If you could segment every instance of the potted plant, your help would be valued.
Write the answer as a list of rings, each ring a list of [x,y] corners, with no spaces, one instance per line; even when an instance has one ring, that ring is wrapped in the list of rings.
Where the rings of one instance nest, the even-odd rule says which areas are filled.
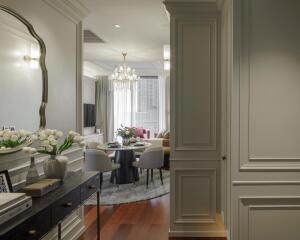
[[[117,136],[119,136],[123,139],[122,140],[123,145],[128,146],[130,143],[130,139],[136,136],[136,129],[132,127],[126,127],[122,125],[121,126],[121,127],[117,129]]]
[[[35,140],[33,135],[31,134],[33,133],[24,130],[20,130],[16,131],[14,130],[7,129],[0,131],[0,154],[3,153],[9,153],[14,152],[20,150],[25,146],[30,144],[31,142]]]
[[[63,132],[53,129],[43,129],[36,133],[36,137],[39,141],[39,144],[37,146],[37,152],[42,154],[46,154],[50,156],[49,158],[45,160],[43,167],[44,168],[44,172],[47,178],[57,178],[63,180],[66,174],[67,170],[67,160],[69,159],[61,154],[75,144],[84,145],[83,137],[79,134],[71,130],[62,143],[58,140],[63,136]],[[26,147],[24,150],[26,151]]]

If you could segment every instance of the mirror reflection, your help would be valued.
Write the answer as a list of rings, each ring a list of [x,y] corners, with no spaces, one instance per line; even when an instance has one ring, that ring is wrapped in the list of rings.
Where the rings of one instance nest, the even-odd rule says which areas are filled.
[[[42,91],[43,87],[42,74],[39,64],[40,49],[38,43],[35,38],[33,38],[25,25],[16,18],[5,12],[0,10],[0,81],[0,130],[7,129],[13,129],[17,130],[24,129],[28,131],[35,131],[39,129],[40,118],[39,117],[39,110],[42,99]]]

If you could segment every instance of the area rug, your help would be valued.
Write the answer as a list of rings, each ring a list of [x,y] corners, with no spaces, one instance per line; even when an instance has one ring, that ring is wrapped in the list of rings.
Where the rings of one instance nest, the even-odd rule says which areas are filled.
[[[146,185],[146,172],[145,169],[141,175],[140,173],[140,180],[134,184],[129,184],[119,185],[119,189],[115,184],[111,184],[109,181],[110,175],[104,175],[104,179],[100,197],[100,205],[107,205],[122,204],[136,202],[144,200],[152,199],[170,193],[170,176],[169,171],[163,171],[163,180],[164,184],[162,186],[160,179],[158,170],[154,170],[153,182],[151,182],[151,178],[149,173],[149,185],[147,190]],[[85,205],[96,205],[96,194],[94,194],[85,203]]]

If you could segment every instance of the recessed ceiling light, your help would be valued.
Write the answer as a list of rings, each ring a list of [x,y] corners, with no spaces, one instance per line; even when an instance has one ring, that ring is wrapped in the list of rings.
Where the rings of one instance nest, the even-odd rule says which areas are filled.
[[[118,24],[114,24],[115,29],[116,28],[119,28],[122,27]]]

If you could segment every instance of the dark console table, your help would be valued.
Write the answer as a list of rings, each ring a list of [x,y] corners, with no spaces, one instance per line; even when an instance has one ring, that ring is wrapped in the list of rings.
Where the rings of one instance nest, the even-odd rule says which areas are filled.
[[[77,172],[79,173],[69,172],[65,180],[60,187],[40,198],[33,198],[33,203],[31,208],[22,213],[1,225],[0,228],[0,240],[36,240],[40,239],[51,230],[54,226],[58,225],[58,239],[61,239],[61,221],[82,204],[93,194],[97,191],[97,207],[98,231],[99,229],[99,196],[100,178],[99,173],[93,172]],[[99,230],[98,233],[98,240],[99,238]]]

